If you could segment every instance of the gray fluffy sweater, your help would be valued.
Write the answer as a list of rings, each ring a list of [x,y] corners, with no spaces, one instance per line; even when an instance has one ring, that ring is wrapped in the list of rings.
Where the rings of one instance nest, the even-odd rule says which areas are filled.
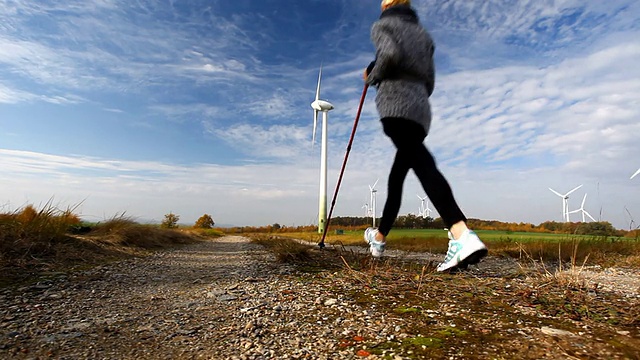
[[[380,117],[397,117],[412,120],[422,125],[428,135],[431,121],[431,114],[429,98],[434,89],[435,73],[433,58],[434,48],[433,40],[426,30],[420,25],[417,15],[411,7],[403,5],[398,5],[385,10],[381,15],[380,19],[373,24],[371,31],[371,38],[376,50],[376,60],[369,65],[367,83],[377,87],[376,104]]]

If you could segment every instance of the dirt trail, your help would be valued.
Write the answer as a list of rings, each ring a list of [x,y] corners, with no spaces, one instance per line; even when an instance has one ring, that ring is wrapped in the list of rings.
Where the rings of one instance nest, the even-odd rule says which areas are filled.
[[[41,358],[74,359],[298,359],[513,358],[640,358],[639,329],[617,323],[578,321],[553,316],[517,301],[531,285],[514,275],[498,276],[495,272],[509,260],[491,259],[474,273],[455,275],[422,274],[417,280],[415,272],[394,272],[381,263],[367,266],[369,270],[344,269],[331,271],[303,272],[293,266],[276,263],[274,255],[243,237],[227,236],[222,238],[106,265],[82,272],[51,274],[51,278],[28,286],[0,289],[0,358],[34,359]],[[311,256],[326,256],[330,253],[311,248]],[[396,263],[416,260],[402,253]],[[619,298],[627,304],[636,305],[639,299]],[[502,298],[505,288],[511,295]]]

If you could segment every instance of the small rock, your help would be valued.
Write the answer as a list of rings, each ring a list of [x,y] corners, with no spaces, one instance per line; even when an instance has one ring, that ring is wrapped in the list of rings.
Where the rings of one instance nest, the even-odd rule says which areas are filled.
[[[233,285],[228,287],[227,290],[235,290],[239,287],[239,283],[238,285],[237,283]]]
[[[325,306],[331,306],[337,304],[337,299],[331,298],[329,299],[327,299],[324,303]]]
[[[541,328],[541,331],[545,334],[552,336],[574,336],[576,335],[571,332],[568,331],[547,327],[546,326]]]
[[[238,299],[238,297],[234,295],[225,294],[225,295],[218,296],[218,298],[217,299],[222,302],[226,302],[236,300]]]

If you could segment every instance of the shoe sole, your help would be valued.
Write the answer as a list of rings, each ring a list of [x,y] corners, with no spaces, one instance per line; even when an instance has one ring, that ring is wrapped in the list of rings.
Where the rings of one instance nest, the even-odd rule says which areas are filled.
[[[488,255],[488,249],[485,248],[477,251],[471,254],[462,260],[456,265],[444,271],[447,272],[456,272],[462,270],[466,270],[469,265],[474,265],[479,263],[482,259]]]

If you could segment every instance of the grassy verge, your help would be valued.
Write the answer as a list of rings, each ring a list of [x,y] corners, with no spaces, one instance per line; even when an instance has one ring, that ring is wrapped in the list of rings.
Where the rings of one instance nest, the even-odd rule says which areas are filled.
[[[504,234],[485,237],[481,231],[479,234],[490,250],[490,255],[522,259],[548,261],[556,261],[569,262],[575,265],[598,265],[608,267],[614,265],[621,266],[640,267],[640,242],[632,239],[573,235],[541,234],[531,233],[529,238],[522,233],[518,233],[518,238],[512,238]],[[390,234],[388,241],[388,248],[406,251],[421,252],[428,252],[436,254],[443,254],[447,251],[448,241],[445,231],[438,231],[439,236],[434,236],[434,231],[426,230],[401,231]],[[331,244],[365,246],[362,237],[362,232],[353,232],[349,231],[341,235],[328,234],[326,242]],[[320,234],[309,232],[307,233],[281,233],[278,237],[304,240],[317,243],[320,239]]]
[[[219,231],[209,230],[192,230],[186,231],[161,228],[157,226],[140,224],[125,216],[116,216],[106,221],[95,224],[85,224],[73,213],[73,209],[60,210],[47,203],[43,208],[39,210],[30,205],[11,213],[0,214],[0,286],[26,281],[47,273],[65,271],[75,268],[80,268],[133,256],[143,256],[154,250],[193,242],[209,237],[222,235]]]

